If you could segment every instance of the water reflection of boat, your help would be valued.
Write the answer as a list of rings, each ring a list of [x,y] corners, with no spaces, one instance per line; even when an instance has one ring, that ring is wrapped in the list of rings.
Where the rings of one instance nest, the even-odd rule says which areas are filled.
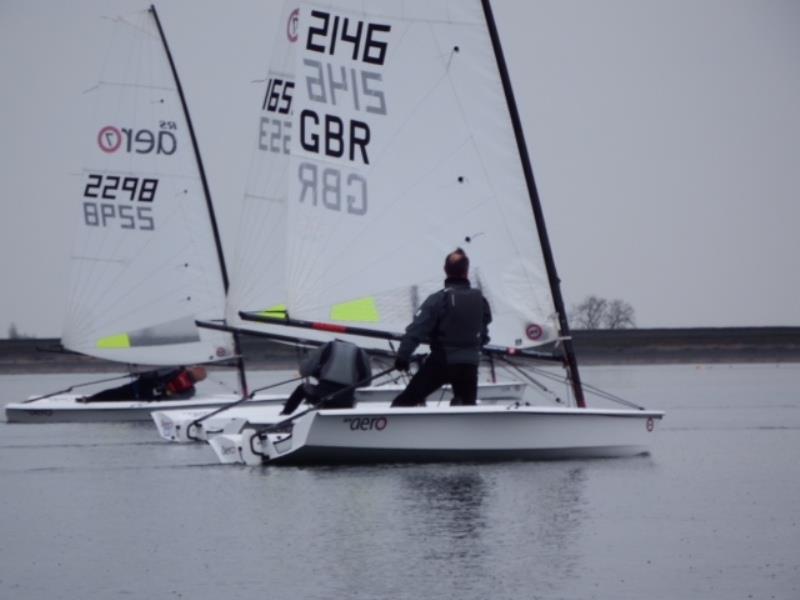
[[[538,596],[557,593],[574,575],[580,564],[580,531],[588,516],[585,504],[586,477],[583,467],[568,466],[563,463],[512,463],[492,466],[475,464],[414,468],[401,475],[402,486],[396,499],[399,506],[392,528],[399,547],[405,548],[404,567],[411,568],[414,559],[440,565],[435,571],[441,579],[435,582],[420,581],[419,586],[434,585],[438,588],[475,590],[483,586],[494,589],[494,597],[518,597],[510,590],[505,591],[504,581],[528,581]]]

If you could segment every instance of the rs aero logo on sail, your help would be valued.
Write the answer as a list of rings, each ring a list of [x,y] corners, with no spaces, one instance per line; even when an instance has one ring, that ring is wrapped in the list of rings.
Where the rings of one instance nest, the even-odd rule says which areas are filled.
[[[100,149],[107,154],[112,154],[120,151],[128,153],[173,155],[177,149],[177,140],[173,132],[178,128],[174,121],[160,121],[158,131],[145,128],[137,129],[126,127],[119,127],[107,125],[100,129],[97,136],[97,142]]]

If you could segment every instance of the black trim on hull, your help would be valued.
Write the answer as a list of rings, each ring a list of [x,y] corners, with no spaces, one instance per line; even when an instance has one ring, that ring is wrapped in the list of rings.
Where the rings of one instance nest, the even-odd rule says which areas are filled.
[[[363,465],[381,463],[426,463],[449,462],[504,462],[528,460],[552,461],[557,460],[616,458],[648,455],[649,451],[644,446],[618,446],[611,445],[589,448],[583,447],[548,449],[530,449],[526,450],[514,449],[494,450],[378,449],[350,448],[320,446],[306,447],[271,460],[264,464],[280,466],[328,465]]]

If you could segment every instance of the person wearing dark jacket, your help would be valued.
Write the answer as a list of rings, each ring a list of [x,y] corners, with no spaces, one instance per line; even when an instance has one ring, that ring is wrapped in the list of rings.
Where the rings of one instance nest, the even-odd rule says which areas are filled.
[[[300,375],[317,378],[318,384],[304,383],[300,384],[289,397],[280,414],[289,415],[293,413],[304,399],[311,405],[318,405],[324,401],[324,408],[352,408],[355,402],[354,392],[356,384],[369,380],[371,373],[371,366],[367,354],[355,344],[339,340],[333,340],[312,351],[300,365]]]
[[[201,366],[193,366],[188,368],[164,369],[139,374],[136,379],[129,384],[101,391],[90,396],[83,397],[78,399],[80,403],[111,401],[145,400],[149,401],[186,399],[191,397],[196,393],[194,384],[206,378],[206,370]]]
[[[489,341],[488,326],[492,319],[489,305],[480,290],[471,287],[468,277],[469,261],[464,251],[459,248],[446,257],[444,268],[447,277],[443,289],[429,296],[419,308],[412,323],[407,328],[396,355],[395,368],[408,372],[411,355],[420,343],[427,342],[432,350],[405,389],[392,403],[392,407],[415,406],[424,406],[426,397],[446,383],[451,383],[454,395],[451,405],[476,405],[478,372],[481,348]]]

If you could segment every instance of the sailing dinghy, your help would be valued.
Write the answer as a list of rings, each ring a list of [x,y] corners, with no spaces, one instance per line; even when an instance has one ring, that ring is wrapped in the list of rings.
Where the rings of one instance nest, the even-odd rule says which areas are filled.
[[[238,312],[243,307],[253,308],[261,316],[285,316],[288,297],[296,297],[295,279],[318,276],[307,268],[315,259],[308,255],[298,262],[294,240],[305,240],[315,235],[314,231],[290,220],[289,196],[290,182],[298,167],[290,150],[300,126],[296,119],[297,110],[293,109],[296,90],[298,15],[295,4],[287,3],[284,7],[266,79],[266,89],[254,131],[253,159],[246,184],[235,258],[231,267],[231,284],[228,292],[225,324],[205,322],[205,327],[256,335],[287,343],[309,345],[323,343],[331,339],[330,333],[311,329],[294,336],[282,325],[242,319]],[[222,412],[207,410],[159,410],[152,415],[161,437],[170,441],[194,441],[206,439],[208,431],[214,432],[235,430],[245,423],[263,425],[276,422],[274,411],[260,408],[248,402]],[[341,323],[367,322],[375,326],[383,326],[392,308],[379,315],[374,309],[370,300],[350,302],[348,290],[345,301],[326,314]],[[478,396],[481,404],[512,403],[521,400],[526,384],[517,380],[500,381],[487,377],[480,382]],[[356,391],[357,402],[387,406],[403,388],[403,384],[374,384]],[[383,96],[374,97],[375,74],[365,73],[357,84],[371,104],[363,107],[369,112],[379,111]],[[321,165],[319,197],[323,202],[333,193],[322,180],[337,177]],[[409,291],[403,288],[401,305],[393,323],[410,316],[413,308],[407,297]],[[367,344],[367,352],[393,355],[391,346],[382,340],[379,344]],[[362,344],[365,339],[338,332],[336,336]],[[334,237],[331,249],[337,252],[343,237]],[[446,388],[438,401],[450,401],[450,391]],[[343,202],[345,191],[337,192]],[[323,258],[320,264],[327,266],[329,261]],[[335,221],[329,227],[340,227]],[[346,76],[356,77],[355,71]]]
[[[587,408],[566,314],[522,129],[489,2],[478,0],[455,2],[423,0],[397,3],[336,0],[321,5],[298,3],[288,4],[279,27],[279,51],[273,64],[259,129],[264,168],[250,179],[236,270],[228,300],[228,322],[269,332],[296,326],[318,339],[347,338],[367,348],[390,349],[424,298],[441,286],[441,257],[462,246],[471,259],[470,278],[489,300],[493,314],[490,356],[553,361],[564,366],[571,396],[568,406],[530,406],[528,401],[495,406],[393,409],[361,404],[352,409],[308,409],[278,423],[258,423],[241,412],[237,423],[209,440],[221,462],[257,464],[362,463],[403,460],[473,460],[626,456],[645,452],[652,432],[664,413],[650,410]],[[270,257],[269,282],[256,266]]]
[[[129,18],[107,21],[111,41],[99,83],[85,93],[90,115],[83,138],[85,165],[74,193],[78,198],[73,204],[77,233],[70,259],[71,271],[62,344],[68,350],[128,365],[184,365],[237,359],[236,339],[229,333],[197,328],[195,319],[214,319],[224,311],[227,276],[208,187],[185,100],[155,7]],[[237,393],[170,401],[124,401],[79,403],[80,394],[60,393],[6,405],[7,421],[148,420],[153,408],[218,406],[241,396]]]

